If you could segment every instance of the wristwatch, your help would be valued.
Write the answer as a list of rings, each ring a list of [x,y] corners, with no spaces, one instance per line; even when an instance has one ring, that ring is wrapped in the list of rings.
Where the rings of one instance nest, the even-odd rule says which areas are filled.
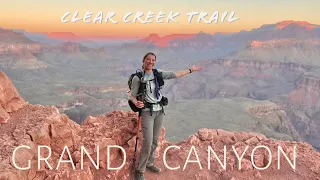
[[[192,73],[192,71],[193,70],[189,69],[190,73]]]

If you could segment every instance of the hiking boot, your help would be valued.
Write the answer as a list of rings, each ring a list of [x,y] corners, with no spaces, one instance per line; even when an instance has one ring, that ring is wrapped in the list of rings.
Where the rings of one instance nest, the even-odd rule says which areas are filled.
[[[151,166],[147,166],[146,168],[153,172],[158,173],[162,170],[161,169],[153,165]]]
[[[136,180],[146,180],[144,178],[144,174],[140,172],[137,172],[136,175]]]

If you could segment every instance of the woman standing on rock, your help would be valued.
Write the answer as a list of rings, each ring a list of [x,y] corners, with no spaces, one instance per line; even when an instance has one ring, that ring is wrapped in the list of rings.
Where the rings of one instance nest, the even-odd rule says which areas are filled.
[[[134,105],[138,108],[142,108],[141,117],[141,125],[143,133],[143,139],[142,146],[140,154],[139,165],[137,169],[137,180],[144,180],[144,173],[146,168],[156,173],[162,170],[154,165],[156,149],[158,145],[158,140],[162,126],[164,112],[162,107],[166,105],[162,103],[163,97],[160,88],[163,84],[163,79],[169,79],[178,78],[191,73],[202,69],[201,67],[193,66],[189,69],[176,72],[169,71],[155,70],[154,68],[156,61],[156,57],[154,53],[150,52],[144,56],[142,61],[143,65],[142,64],[143,75],[141,79],[137,76],[132,77],[131,91],[131,95],[130,99]],[[139,92],[140,81],[145,84],[144,89],[144,101],[137,100],[137,95],[140,94],[141,88]]]

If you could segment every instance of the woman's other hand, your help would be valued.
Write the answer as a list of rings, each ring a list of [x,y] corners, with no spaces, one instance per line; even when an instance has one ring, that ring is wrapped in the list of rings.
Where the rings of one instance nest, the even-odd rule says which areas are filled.
[[[191,69],[192,72],[198,71],[204,69],[202,67],[193,65]]]
[[[144,103],[141,101],[136,101],[135,104],[136,107],[139,108],[143,108],[144,107]]]

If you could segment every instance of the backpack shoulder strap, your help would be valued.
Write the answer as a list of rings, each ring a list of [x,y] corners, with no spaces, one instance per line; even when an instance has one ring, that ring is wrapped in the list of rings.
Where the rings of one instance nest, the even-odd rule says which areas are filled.
[[[157,69],[153,69],[153,73],[156,74],[160,74],[158,70]]]
[[[137,77],[138,75],[138,77],[140,81],[143,76],[143,73],[141,72],[136,72]]]
[[[142,72],[138,72],[131,74],[129,78],[128,83],[129,89],[131,89],[131,87],[132,81],[135,76],[138,76],[139,80],[140,81],[143,75]]]
[[[146,83],[142,83],[141,80],[144,75],[143,72],[139,71],[141,72],[137,72],[136,75],[137,77],[138,75],[139,81],[139,87],[138,94],[140,95],[144,94],[145,89],[146,87]]]
[[[159,85],[159,86],[163,86],[164,85],[164,81],[162,75],[163,74],[156,69],[153,69],[153,73],[155,77],[156,78],[157,78]]]

